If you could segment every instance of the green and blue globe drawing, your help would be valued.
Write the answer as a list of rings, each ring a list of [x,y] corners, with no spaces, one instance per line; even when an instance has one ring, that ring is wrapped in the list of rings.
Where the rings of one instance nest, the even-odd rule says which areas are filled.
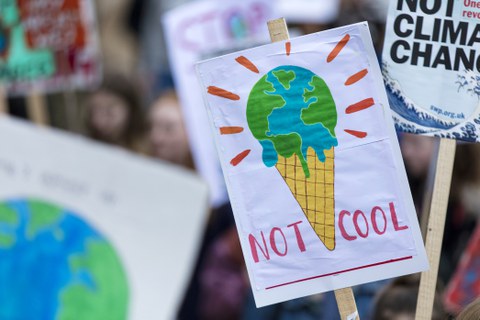
[[[122,320],[127,318],[129,295],[127,278],[121,262],[114,248],[101,234],[75,213],[44,201],[29,199],[14,199],[0,203],[0,320],[46,320],[53,319],[64,320],[69,319],[84,320]]]
[[[275,166],[279,156],[286,158],[296,156],[300,160],[306,177],[310,175],[309,169],[307,165],[307,149],[312,148],[321,162],[325,161],[324,151],[339,145],[335,133],[335,127],[337,123],[337,114],[335,102],[327,85],[323,79],[311,71],[301,67],[289,65],[284,65],[272,69],[255,84],[249,95],[246,113],[248,125],[252,133],[261,145],[263,150],[262,157],[264,164],[268,167]]]

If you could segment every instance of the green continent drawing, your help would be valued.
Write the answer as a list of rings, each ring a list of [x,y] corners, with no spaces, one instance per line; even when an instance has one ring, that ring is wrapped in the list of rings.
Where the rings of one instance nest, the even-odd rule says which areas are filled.
[[[17,319],[28,320],[45,319],[72,320],[77,319],[100,320],[127,320],[129,294],[127,279],[121,261],[114,249],[102,235],[74,213],[51,204],[36,200],[15,199],[0,203],[0,319]]]
[[[279,66],[266,74],[256,83],[249,95],[247,107],[247,121],[250,129],[255,138],[259,141],[263,148],[263,161],[267,167],[271,167],[277,164],[279,155],[286,158],[294,156],[298,157],[306,177],[310,177],[310,170],[307,164],[307,150],[312,147],[320,161],[325,162],[325,151],[338,145],[334,130],[337,123],[337,115],[335,103],[329,89],[324,80],[309,70],[295,66]]]

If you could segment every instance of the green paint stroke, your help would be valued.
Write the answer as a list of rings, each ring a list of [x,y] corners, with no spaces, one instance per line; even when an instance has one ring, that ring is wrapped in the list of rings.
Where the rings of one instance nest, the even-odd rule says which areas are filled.
[[[290,85],[292,81],[296,78],[295,73],[296,72],[290,71],[281,70],[277,71],[272,71],[273,74],[278,80],[285,89],[290,89]]]
[[[11,225],[17,225],[19,221],[16,212],[5,204],[6,203],[1,203],[0,206],[0,223],[4,224],[3,223]]]
[[[8,235],[2,234],[0,231],[0,248],[10,248],[14,245],[15,241],[15,237],[12,235]]]
[[[78,319],[101,320],[107,319],[116,320],[123,320],[127,319],[128,311],[128,302],[129,298],[127,278],[126,277],[120,261],[112,246],[102,240],[89,240],[87,245],[87,249],[85,254],[75,256],[70,259],[71,272],[74,274],[83,270],[88,270],[92,283],[93,288],[82,284],[73,284],[67,287],[60,295],[61,304],[58,320],[69,320]]]
[[[27,238],[31,239],[40,231],[45,228],[50,228],[58,222],[62,216],[62,208],[43,202],[35,200],[30,200],[28,203],[29,211],[34,214],[30,214],[30,220],[26,230],[27,234]]]
[[[6,204],[2,203],[0,206],[0,226],[2,226],[14,228],[18,225],[19,221],[18,217],[15,211],[10,208]],[[15,238],[14,234],[4,234],[0,230],[0,248],[9,248],[13,246],[15,242]]]
[[[255,138],[259,141],[263,149],[262,154],[263,161],[267,167],[273,166],[277,163],[279,155],[286,158],[296,155],[299,159],[306,177],[310,176],[307,159],[307,148],[314,148],[319,161],[325,161],[324,151],[338,145],[335,133],[335,127],[337,123],[337,115],[336,106],[330,91],[324,80],[307,69],[295,66],[279,66],[266,74],[255,84],[249,95],[246,113],[247,121],[250,129]]]

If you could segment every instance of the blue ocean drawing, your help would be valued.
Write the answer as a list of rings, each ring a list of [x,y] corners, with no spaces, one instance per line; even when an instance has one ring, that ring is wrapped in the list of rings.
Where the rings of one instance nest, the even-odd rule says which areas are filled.
[[[463,72],[457,75],[457,79],[456,84],[458,84],[458,91],[463,90],[464,90],[472,95],[477,97],[480,102],[480,75],[471,70],[463,70]]]
[[[474,117],[469,119],[456,122],[443,120],[437,116],[424,111],[419,108],[407,97],[403,93],[399,84],[396,80],[391,78],[388,72],[388,64],[383,61],[382,66],[383,77],[390,106],[393,112],[393,117],[397,131],[419,134],[423,134],[445,138],[449,138],[473,142],[478,141],[478,132],[480,125],[480,115],[477,109]],[[480,91],[480,79],[474,78],[479,82],[471,82],[471,74],[466,74],[463,78],[459,76],[456,83],[459,87],[459,90],[465,89],[474,94]]]

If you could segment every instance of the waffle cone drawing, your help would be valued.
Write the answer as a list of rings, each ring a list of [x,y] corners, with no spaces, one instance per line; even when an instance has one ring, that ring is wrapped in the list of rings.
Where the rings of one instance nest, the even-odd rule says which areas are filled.
[[[295,198],[300,205],[310,224],[319,238],[328,250],[334,250],[335,246],[335,223],[334,188],[334,146],[330,149],[325,151],[325,163],[318,160],[316,152],[312,148],[308,148],[307,159],[310,176],[307,178],[298,157],[294,155],[288,158],[279,156],[276,167],[286,182]]]

